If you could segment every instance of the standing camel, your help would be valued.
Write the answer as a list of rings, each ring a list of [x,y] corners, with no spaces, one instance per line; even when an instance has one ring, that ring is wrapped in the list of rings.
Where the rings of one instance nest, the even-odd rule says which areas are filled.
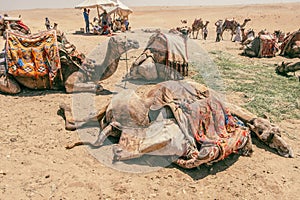
[[[223,34],[225,30],[230,30],[231,32],[231,41],[233,38],[233,36],[235,33],[239,23],[235,20],[234,19],[232,20],[225,19],[225,21],[222,26],[221,38],[223,39]],[[247,23],[248,22],[252,20],[248,18],[244,20],[243,24],[240,25],[241,28],[244,28]]]
[[[201,18],[199,19],[195,19],[192,25],[192,31],[193,39],[197,39],[198,37],[198,35],[201,28],[202,39],[203,37],[203,31],[204,27],[208,27],[207,26],[209,22],[210,21],[206,21],[206,23],[204,24],[202,19]],[[196,37],[195,37],[194,33],[197,32]]]

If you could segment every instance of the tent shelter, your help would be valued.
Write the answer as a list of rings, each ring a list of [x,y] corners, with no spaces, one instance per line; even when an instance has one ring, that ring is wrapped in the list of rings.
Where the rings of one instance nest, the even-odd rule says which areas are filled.
[[[123,18],[126,17],[133,12],[131,9],[120,1],[118,0],[111,0],[113,1],[117,4],[116,7],[116,13]]]
[[[100,14],[99,9],[105,10],[103,8],[105,5],[106,7],[108,6],[113,7],[111,6],[116,6],[118,5],[114,2],[110,0],[84,0],[84,1],[76,6],[75,7],[76,9],[89,8],[97,8],[97,11],[99,19],[100,19]]]

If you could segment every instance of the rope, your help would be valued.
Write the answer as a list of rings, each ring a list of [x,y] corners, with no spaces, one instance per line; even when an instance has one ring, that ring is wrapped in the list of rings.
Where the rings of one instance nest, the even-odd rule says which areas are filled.
[[[126,89],[126,85],[127,81],[126,75],[128,74],[128,57],[127,50],[127,46],[125,43],[125,53],[126,67],[126,73],[124,77],[125,77],[124,88],[125,89]],[[126,44],[127,43],[127,39],[125,35]]]

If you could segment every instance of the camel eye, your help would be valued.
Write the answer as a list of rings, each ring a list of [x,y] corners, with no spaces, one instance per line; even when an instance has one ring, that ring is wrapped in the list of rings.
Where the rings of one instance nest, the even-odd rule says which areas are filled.
[[[258,131],[259,135],[260,135],[264,132],[261,130]]]

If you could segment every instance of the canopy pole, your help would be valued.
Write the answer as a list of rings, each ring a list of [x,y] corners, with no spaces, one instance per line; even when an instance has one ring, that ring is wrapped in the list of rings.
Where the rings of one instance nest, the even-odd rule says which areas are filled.
[[[97,4],[97,7],[98,19],[100,22],[100,17],[99,6]]]

